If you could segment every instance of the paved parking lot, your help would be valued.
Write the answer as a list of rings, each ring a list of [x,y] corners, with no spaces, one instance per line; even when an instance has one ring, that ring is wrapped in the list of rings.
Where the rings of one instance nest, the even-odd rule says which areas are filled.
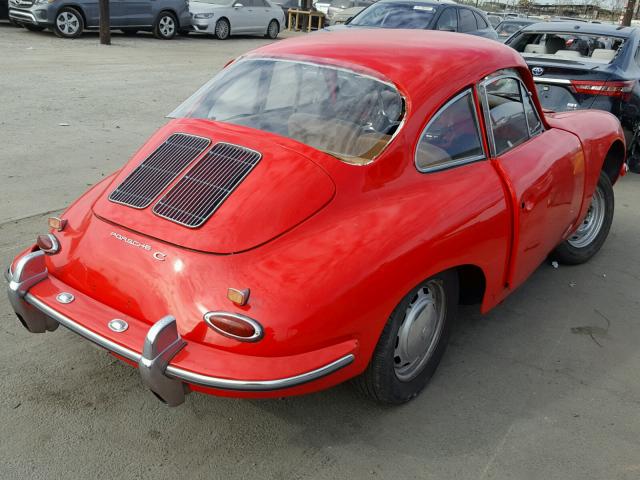
[[[142,387],[135,371],[64,329],[47,335],[29,335],[16,321],[4,296],[0,297],[0,479],[100,478],[385,479],[640,479],[640,175],[629,175],[616,186],[617,206],[612,232],[602,252],[589,264],[577,267],[541,266],[529,282],[484,318],[471,308],[462,309],[448,353],[428,389],[417,400],[398,408],[382,408],[362,399],[347,385],[305,397],[263,401],[224,399],[192,394],[181,408],[167,409]],[[164,120],[164,116],[232,58],[267,41],[244,37],[223,42],[207,38],[181,38],[163,43],[145,34],[132,39],[114,35],[112,47],[99,47],[97,34],[66,42],[46,33],[33,33],[0,24],[0,256],[2,265],[45,229],[47,212],[59,210],[104,175],[118,168]]]

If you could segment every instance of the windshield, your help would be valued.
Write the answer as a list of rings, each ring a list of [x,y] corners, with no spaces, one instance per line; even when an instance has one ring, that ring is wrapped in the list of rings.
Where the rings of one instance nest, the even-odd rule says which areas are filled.
[[[241,125],[278,134],[298,141],[333,155],[348,163],[365,164],[373,160],[386,146],[399,126],[404,114],[404,100],[393,85],[374,78],[344,69],[297,61],[266,59],[247,59],[231,64],[168,116],[175,118],[201,118]]]
[[[350,22],[350,25],[357,26],[391,28],[426,29],[429,25],[435,14],[436,8],[432,6],[424,5],[413,3],[391,2],[375,3],[363,11]]]
[[[514,39],[509,45],[527,57],[536,57],[554,59],[564,59],[585,62],[601,63],[606,64],[610,63],[624,44],[624,38],[602,35],[580,34],[565,33],[561,32],[557,33],[549,32],[544,33],[534,32],[527,32]]]

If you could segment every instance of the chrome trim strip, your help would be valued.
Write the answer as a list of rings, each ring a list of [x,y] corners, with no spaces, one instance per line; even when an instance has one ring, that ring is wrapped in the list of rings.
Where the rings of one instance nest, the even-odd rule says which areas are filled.
[[[170,364],[166,368],[165,374],[169,376],[186,382],[223,390],[248,391],[269,391],[289,388],[313,381],[330,374],[352,363],[355,358],[354,354],[349,354],[317,369],[294,376],[271,380],[237,380],[208,376],[195,373]],[[45,304],[31,294],[27,293],[24,299],[30,304],[55,320],[67,328],[90,341],[131,361],[139,363],[142,358],[141,354],[115,343],[104,337],[93,332]]]
[[[167,374],[194,384],[218,389],[244,391],[267,391],[278,390],[292,387],[307,383],[328,375],[352,363],[356,357],[352,354],[348,354],[322,367],[296,376],[274,380],[260,380],[252,381],[248,380],[244,381],[219,378],[205,376],[170,365],[167,368]]]
[[[27,20],[31,23],[37,25],[37,21],[34,15],[31,13],[26,12],[17,10],[10,9],[9,11],[9,15],[8,15],[10,19],[23,20]]]
[[[534,75],[533,79],[535,83],[544,83],[553,84],[570,85],[571,81],[567,79],[556,78],[536,77]]]

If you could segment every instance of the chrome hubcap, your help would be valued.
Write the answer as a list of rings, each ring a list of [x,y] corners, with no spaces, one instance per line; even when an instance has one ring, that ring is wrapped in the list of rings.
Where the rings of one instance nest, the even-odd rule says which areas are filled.
[[[159,30],[162,35],[166,37],[173,35],[175,28],[175,23],[172,17],[165,16],[160,19],[159,24]]]
[[[63,12],[57,16],[56,22],[58,29],[63,33],[68,35],[72,35],[78,32],[80,24],[79,20],[76,15],[69,12]]]
[[[397,335],[394,353],[395,374],[399,380],[406,382],[411,381],[420,374],[435,350],[442,333],[446,311],[445,293],[441,282],[437,280],[432,280],[419,290],[407,308],[405,315]]]
[[[217,27],[217,36],[223,38],[227,36],[228,30],[227,24],[224,22],[220,22]]]
[[[567,240],[570,245],[576,248],[582,248],[587,246],[594,241],[601,229],[604,222],[606,206],[603,191],[598,187],[593,195],[591,203],[585,219],[571,237]]]

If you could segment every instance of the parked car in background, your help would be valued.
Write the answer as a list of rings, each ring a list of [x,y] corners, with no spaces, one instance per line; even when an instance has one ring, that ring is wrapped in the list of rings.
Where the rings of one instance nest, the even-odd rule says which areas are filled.
[[[330,25],[345,23],[348,19],[356,15],[365,8],[373,4],[377,0],[332,0],[328,8],[326,16],[326,22]],[[335,17],[349,9],[348,17],[346,18],[343,16]]]
[[[478,304],[485,314],[518,289],[549,255],[568,264],[584,263],[595,256],[606,240],[614,213],[614,185],[623,169],[623,135],[617,118],[597,110],[545,115],[540,107],[531,75],[521,56],[498,42],[451,33],[413,30],[364,29],[303,36],[267,45],[231,63],[170,115],[171,119],[120,169],[91,188],[59,217],[50,219],[50,230],[18,254],[7,271],[9,299],[20,323],[31,333],[46,333],[62,325],[136,368],[144,385],[170,406],[180,405],[190,390],[227,396],[278,397],[315,392],[354,378],[361,391],[379,403],[398,404],[414,399],[426,386],[445,353],[459,303]],[[23,348],[26,359],[3,365],[5,371],[28,363],[29,348]],[[38,344],[52,340],[48,333]]]
[[[628,163],[631,170],[640,174],[640,29],[601,24],[568,22],[548,22],[527,26],[508,40],[507,44],[522,53],[533,74],[540,99],[544,108],[554,111],[568,111],[590,109],[606,110],[620,119],[625,133],[628,155]]]
[[[0,20],[6,20],[9,18],[8,15],[8,0],[0,0]]]
[[[404,29],[426,29],[466,33],[496,40],[498,36],[483,12],[475,8],[456,4],[452,2],[435,2],[426,0],[380,0],[366,8],[344,25],[331,26],[324,30],[332,30],[348,28],[381,28]]]
[[[498,35],[499,39],[504,42],[513,34],[526,26],[536,23],[539,23],[539,20],[533,20],[525,18],[507,18],[500,23],[495,29]]]
[[[51,27],[57,36],[65,38],[75,38],[81,35],[84,30],[94,30],[99,28],[99,14],[97,0],[9,0],[9,15],[12,20],[30,30],[43,30]],[[134,34],[138,31],[152,31],[158,39],[171,39],[181,30],[190,29],[191,21],[186,0],[152,0],[137,2],[129,2],[121,0],[112,0],[110,4],[111,28],[121,30],[127,34]]]
[[[496,27],[503,21],[503,17],[491,13],[487,13],[487,17],[492,27]]]
[[[328,13],[328,9],[330,5],[331,1],[332,0],[320,0],[316,2],[313,2],[313,5],[314,9],[326,15]]]
[[[352,7],[339,11],[335,12],[331,17],[331,19],[327,21],[328,25],[336,25],[345,24],[362,11],[366,7]]]
[[[218,39],[224,40],[233,35],[261,35],[274,40],[285,24],[285,16],[282,8],[268,0],[198,0],[189,2],[189,7],[192,17],[192,24],[195,32],[215,34]]]
[[[284,26],[288,27],[288,13],[289,9],[299,9],[299,0],[278,0],[271,2],[275,5],[279,7],[283,10],[285,21]]]

